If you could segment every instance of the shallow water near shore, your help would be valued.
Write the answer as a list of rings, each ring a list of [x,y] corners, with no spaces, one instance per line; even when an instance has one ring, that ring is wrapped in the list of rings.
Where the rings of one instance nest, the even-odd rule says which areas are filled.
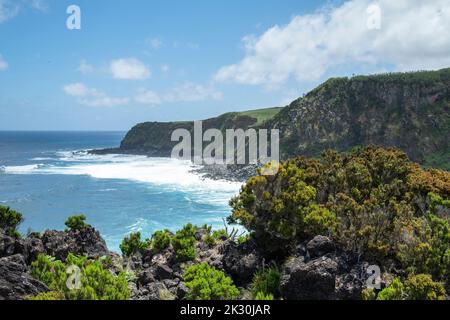
[[[230,214],[228,202],[239,190],[241,183],[206,179],[193,172],[197,168],[189,162],[166,158],[149,158],[144,156],[122,155],[90,155],[85,151],[89,149],[115,147],[119,145],[125,132],[0,132],[0,204],[7,205],[24,214],[25,220],[19,229],[23,232],[50,229],[64,229],[64,221],[68,216],[81,213],[87,216],[88,222],[99,230],[111,250],[118,251],[121,238],[133,231],[141,231],[146,238],[156,230],[161,229],[176,230],[189,221],[199,225],[206,223],[216,228],[223,227],[223,218]]]

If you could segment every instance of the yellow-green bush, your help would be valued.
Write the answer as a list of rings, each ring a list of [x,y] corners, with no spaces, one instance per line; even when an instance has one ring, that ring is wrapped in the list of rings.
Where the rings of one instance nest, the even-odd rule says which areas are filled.
[[[366,148],[357,148],[347,153],[325,151],[319,159],[296,158],[286,161],[280,165],[278,172],[272,176],[258,175],[249,179],[238,196],[231,200],[232,213],[227,221],[243,225],[265,252],[288,256],[290,248],[294,248],[298,243],[320,234],[330,236],[342,247],[363,257],[387,264],[392,264],[392,256],[398,265],[410,273],[430,273],[436,280],[448,282],[450,275],[450,173],[442,170],[424,169],[409,160],[403,152],[392,148],[388,149],[371,146]]]
[[[117,275],[113,275],[110,271],[104,268],[100,260],[89,260],[85,257],[79,257],[69,253],[65,263],[48,256],[43,255],[39,255],[36,261],[32,262],[31,271],[32,276],[46,284],[53,293],[47,293],[30,299],[47,300],[51,300],[56,297],[63,298],[69,300],[125,300],[129,299],[130,295],[125,273],[121,272]],[[73,279],[75,282],[73,286],[68,285]],[[78,276],[75,270],[79,271]]]
[[[65,300],[65,297],[63,293],[56,291],[48,291],[50,292],[45,292],[37,295],[35,296],[28,297],[27,301],[28,300],[36,300],[41,301],[48,300],[52,301],[59,300]]]
[[[427,274],[421,274],[417,275],[411,275],[403,284],[400,279],[396,278],[393,281],[389,286],[378,293],[377,300],[441,300],[445,299],[446,293],[444,288],[441,283],[433,281],[431,276]]]
[[[191,266],[187,268],[184,274],[184,280],[187,288],[189,289],[187,298],[193,300],[231,300],[236,299],[239,295],[239,291],[233,283],[232,279],[226,276],[223,272],[212,267],[205,263]]]

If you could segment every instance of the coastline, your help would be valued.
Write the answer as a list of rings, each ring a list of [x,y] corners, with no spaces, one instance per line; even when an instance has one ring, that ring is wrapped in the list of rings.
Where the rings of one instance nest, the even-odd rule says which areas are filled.
[[[256,174],[258,167],[257,165],[206,165],[202,164],[200,168],[191,171],[201,175],[203,178],[215,180],[226,180],[232,182],[240,182],[244,183],[247,179]],[[121,148],[107,148],[105,149],[97,149],[87,150],[88,154],[101,155],[109,155],[114,154],[129,155],[146,156],[151,158],[153,157],[170,158],[170,155],[166,153],[162,153],[158,151],[130,150],[125,150]]]

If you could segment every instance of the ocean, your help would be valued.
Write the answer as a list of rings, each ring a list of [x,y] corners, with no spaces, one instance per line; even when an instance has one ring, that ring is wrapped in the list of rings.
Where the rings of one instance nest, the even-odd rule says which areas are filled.
[[[162,229],[176,230],[189,222],[199,225],[208,224],[216,228],[223,228],[223,219],[230,214],[229,200],[240,190],[241,183],[205,179],[191,171],[196,168],[192,163],[168,158],[149,158],[144,156],[122,155],[89,155],[86,150],[98,148],[117,147],[126,132],[0,132],[0,203],[22,213],[25,219],[20,228],[20,232],[36,231],[40,232],[49,229],[64,230],[64,222],[69,216],[81,213],[87,215],[87,222],[100,231],[110,249],[119,253],[119,244],[124,237],[131,232],[140,231],[144,237],[150,237],[154,231]]]

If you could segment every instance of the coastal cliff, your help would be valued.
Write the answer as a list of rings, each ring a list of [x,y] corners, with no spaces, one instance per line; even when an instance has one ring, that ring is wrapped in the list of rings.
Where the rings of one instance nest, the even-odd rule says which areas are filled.
[[[228,113],[203,121],[203,129],[216,128],[222,130],[239,128],[246,129],[251,128],[280,129],[280,148],[282,160],[296,155],[317,156],[325,149],[332,148],[341,151],[347,151],[354,147],[373,144],[382,146],[399,148],[406,152],[411,159],[423,165],[450,170],[450,91],[450,68],[436,71],[385,74],[369,76],[358,76],[350,78],[332,78],[286,107]],[[171,134],[175,129],[184,128],[192,132],[194,122],[145,122],[135,126],[127,133],[119,148],[93,151],[95,153],[124,153],[166,157],[170,155],[172,149],[176,142],[171,142]]]

